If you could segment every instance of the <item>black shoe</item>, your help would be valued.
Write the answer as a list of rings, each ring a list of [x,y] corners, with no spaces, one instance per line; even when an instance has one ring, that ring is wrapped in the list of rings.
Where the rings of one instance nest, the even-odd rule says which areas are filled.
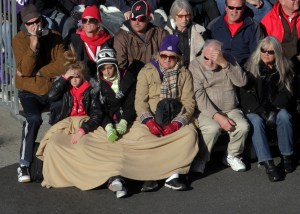
[[[23,183],[30,182],[31,180],[29,172],[29,168],[25,166],[20,166],[17,168],[18,180],[19,182]]]
[[[266,171],[267,174],[269,179],[271,182],[275,182],[280,180],[280,177],[277,171],[277,169],[275,165],[273,160],[267,160],[269,161],[264,161],[263,163],[265,167]]]
[[[144,183],[141,189],[142,192],[148,192],[156,190],[158,187],[158,182],[154,180],[150,180],[152,181],[144,181]]]
[[[292,156],[283,156],[283,162],[284,170],[286,173],[290,173],[293,172],[294,169],[292,160]]]
[[[165,182],[165,187],[167,187],[171,189],[179,191],[186,190],[187,188],[186,184],[179,178],[175,178],[167,182]]]

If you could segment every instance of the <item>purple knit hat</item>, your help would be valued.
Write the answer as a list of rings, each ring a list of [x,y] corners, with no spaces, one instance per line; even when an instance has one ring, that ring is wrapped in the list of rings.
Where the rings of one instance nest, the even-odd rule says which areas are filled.
[[[164,37],[162,41],[161,48],[160,46],[159,52],[166,51],[170,51],[175,53],[178,54],[180,53],[180,51],[178,47],[179,42],[180,42],[179,38],[175,35],[168,35]]]

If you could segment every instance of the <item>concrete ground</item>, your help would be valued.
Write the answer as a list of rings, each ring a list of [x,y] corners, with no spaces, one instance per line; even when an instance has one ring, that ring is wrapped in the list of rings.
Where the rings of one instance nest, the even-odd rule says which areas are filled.
[[[161,187],[158,191],[149,193],[141,193],[139,190],[141,186],[141,182],[133,181],[128,181],[129,189],[129,197],[122,199],[117,199],[112,192],[103,187],[94,190],[86,191],[82,191],[72,187],[68,188],[47,189],[40,186],[40,183],[34,183],[22,184],[17,182],[17,178],[16,171],[19,153],[19,149],[21,134],[21,120],[16,118],[10,114],[8,108],[0,104],[0,214],[13,214],[18,213],[22,214],[59,213],[76,213],[81,214],[86,213],[91,214],[108,213],[135,213],[139,214],[156,213],[165,213],[167,214],[184,213],[270,213],[274,214],[285,213],[293,214],[299,213],[300,207],[300,171],[298,167],[292,174],[288,174],[283,181],[275,183],[269,182],[263,169],[257,169],[257,162],[249,163],[249,170],[242,173],[233,172],[230,168],[226,167],[221,164],[222,153],[215,153],[207,167],[204,175],[193,175],[189,176],[189,181],[191,185],[190,190],[182,192],[176,192],[162,186],[163,182],[161,183]],[[42,128],[39,135],[39,141],[49,126],[45,123]],[[275,160],[277,164],[281,161],[277,156]]]

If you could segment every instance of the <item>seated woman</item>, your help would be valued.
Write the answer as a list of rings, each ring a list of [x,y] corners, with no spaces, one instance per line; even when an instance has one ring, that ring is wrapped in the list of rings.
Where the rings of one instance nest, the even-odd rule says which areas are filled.
[[[147,143],[155,144],[158,146],[162,143],[167,143],[174,146],[182,144],[182,147],[163,152],[158,153],[150,159],[160,158],[158,156],[165,156],[165,163],[159,163],[169,165],[170,171],[169,176],[165,182],[166,187],[176,190],[186,190],[186,185],[184,180],[180,178],[179,174],[185,174],[187,173],[191,163],[197,152],[198,137],[195,128],[189,122],[195,108],[195,102],[193,90],[192,78],[190,72],[182,66],[182,62],[180,59],[178,46],[180,39],[174,35],[169,35],[163,38],[159,52],[151,62],[147,64],[139,73],[137,83],[135,102],[135,106],[139,120],[143,124],[135,124],[130,131],[134,133]],[[155,115],[159,101],[170,98],[179,101],[182,105],[181,111],[164,127],[157,122],[154,118],[160,118],[163,116]],[[157,188],[157,182],[149,179],[142,187],[142,191],[151,191]],[[189,161],[185,165],[182,163],[178,163],[178,158],[180,154],[186,154]],[[171,169],[174,163],[177,163],[180,167]],[[143,131],[133,131],[136,129],[144,129]],[[184,171],[183,166],[187,167]],[[157,165],[158,170],[161,167]],[[144,128],[148,127],[148,130]]]
[[[165,29],[171,34],[177,35],[180,39],[179,48],[183,56],[184,66],[188,67],[190,62],[199,54],[204,44],[204,40],[205,28],[202,26],[193,22],[192,23],[193,15],[193,9],[187,0],[177,0],[174,1],[170,10],[170,18],[166,24]]]
[[[269,36],[261,41],[246,65],[249,76],[248,84],[240,90],[241,105],[247,117],[251,123],[252,133],[251,138],[258,158],[258,162],[264,165],[270,181],[277,181],[281,179],[278,173],[271,154],[267,137],[267,128],[276,130],[279,149],[283,157],[283,165],[286,173],[291,173],[293,170],[291,155],[293,154],[293,140],[292,117],[289,111],[293,92],[292,85],[294,75],[289,61],[283,54],[282,48],[280,43],[275,37]]]

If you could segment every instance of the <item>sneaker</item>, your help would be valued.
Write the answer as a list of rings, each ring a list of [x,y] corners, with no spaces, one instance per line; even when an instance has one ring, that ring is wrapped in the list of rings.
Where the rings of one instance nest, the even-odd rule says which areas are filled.
[[[117,198],[121,198],[127,195],[127,191],[126,187],[123,186],[121,190],[117,191],[116,192],[116,196]]]
[[[32,181],[31,180],[29,172],[29,168],[25,166],[20,166],[17,168],[18,178],[18,182],[24,183]]]
[[[148,192],[156,190],[158,188],[158,184],[156,180],[151,180],[153,181],[149,180],[151,181],[144,181],[144,183],[141,189],[142,192]]]
[[[207,163],[200,159],[194,159],[194,160],[191,167],[190,171],[193,172],[199,173],[203,174],[205,169],[206,164]]]
[[[114,192],[121,191],[123,189],[123,185],[122,181],[118,178],[116,178],[111,182],[109,183],[108,188],[110,190]]]
[[[165,187],[167,187],[171,189],[179,191],[186,190],[187,188],[186,184],[182,182],[179,178],[175,178],[167,182],[165,182]]]
[[[224,164],[231,167],[234,171],[236,171],[241,172],[246,170],[246,166],[245,165],[242,161],[242,158],[238,156],[227,155],[227,156],[228,157],[224,156],[223,161]]]

